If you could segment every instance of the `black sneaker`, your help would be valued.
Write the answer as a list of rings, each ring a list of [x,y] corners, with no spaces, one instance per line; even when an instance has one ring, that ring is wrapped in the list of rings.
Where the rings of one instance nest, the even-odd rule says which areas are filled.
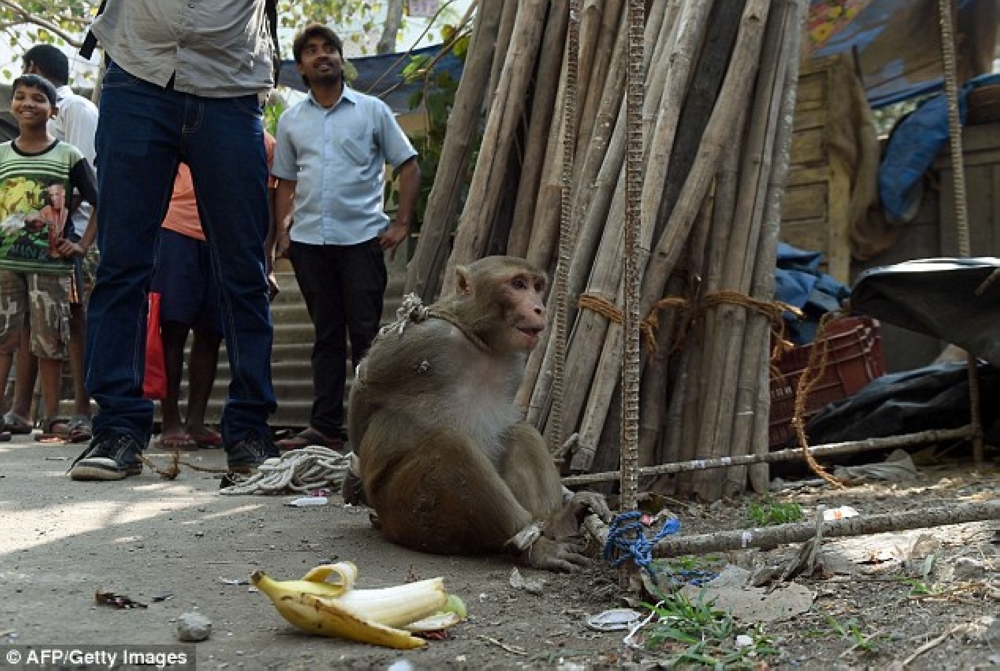
[[[280,457],[280,452],[270,439],[259,437],[251,437],[226,446],[228,467],[231,472],[243,474],[252,473],[257,467],[268,459]]]
[[[140,456],[143,446],[130,435],[122,433],[103,433],[94,437],[88,448],[74,461],[68,473],[73,480],[86,481],[101,481],[120,480],[129,476],[141,474],[142,468]]]

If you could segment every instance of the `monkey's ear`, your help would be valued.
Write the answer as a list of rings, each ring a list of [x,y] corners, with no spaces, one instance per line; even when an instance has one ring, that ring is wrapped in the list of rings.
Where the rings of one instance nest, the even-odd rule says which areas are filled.
[[[467,266],[461,265],[456,267],[456,271],[458,278],[458,293],[465,295],[471,295],[473,292],[473,280],[472,275]]]

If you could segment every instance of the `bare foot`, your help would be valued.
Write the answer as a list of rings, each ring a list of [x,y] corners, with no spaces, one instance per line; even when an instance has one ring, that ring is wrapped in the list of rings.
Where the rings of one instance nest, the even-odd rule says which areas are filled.
[[[201,425],[193,425],[187,427],[187,433],[196,443],[200,447],[209,449],[222,447],[223,441],[221,435],[203,424]]]
[[[161,449],[169,451],[194,450],[198,448],[198,444],[187,432],[182,429],[164,431],[156,442],[156,445]]]

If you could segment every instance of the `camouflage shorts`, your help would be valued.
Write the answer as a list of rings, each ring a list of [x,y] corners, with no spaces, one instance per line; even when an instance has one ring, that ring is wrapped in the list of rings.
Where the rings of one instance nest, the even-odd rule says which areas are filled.
[[[70,296],[72,303],[86,305],[95,282],[96,268],[99,258],[99,254],[95,244],[88,251],[84,257],[76,259],[74,268],[72,292]]]
[[[30,351],[40,358],[53,359],[64,359],[68,357],[70,302],[73,280],[70,275],[59,275],[19,272],[0,270],[0,352],[13,353],[18,347],[21,327],[26,317],[30,326]]]

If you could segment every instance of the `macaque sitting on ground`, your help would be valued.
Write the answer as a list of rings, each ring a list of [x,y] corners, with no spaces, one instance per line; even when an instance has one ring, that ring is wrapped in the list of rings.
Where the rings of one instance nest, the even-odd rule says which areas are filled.
[[[522,378],[527,355],[537,344],[547,322],[543,299],[547,276],[519,258],[487,257],[459,269],[457,293],[426,308],[418,304],[381,332],[358,367],[349,402],[349,436],[356,458],[342,491],[348,503],[365,502],[375,509],[381,531],[392,542],[421,551],[443,554],[513,553],[529,565],[559,571],[574,571],[587,564],[578,527],[583,516],[592,510],[606,520],[611,516],[602,497],[588,492],[573,494],[564,488],[541,433],[525,421],[513,401]]]

